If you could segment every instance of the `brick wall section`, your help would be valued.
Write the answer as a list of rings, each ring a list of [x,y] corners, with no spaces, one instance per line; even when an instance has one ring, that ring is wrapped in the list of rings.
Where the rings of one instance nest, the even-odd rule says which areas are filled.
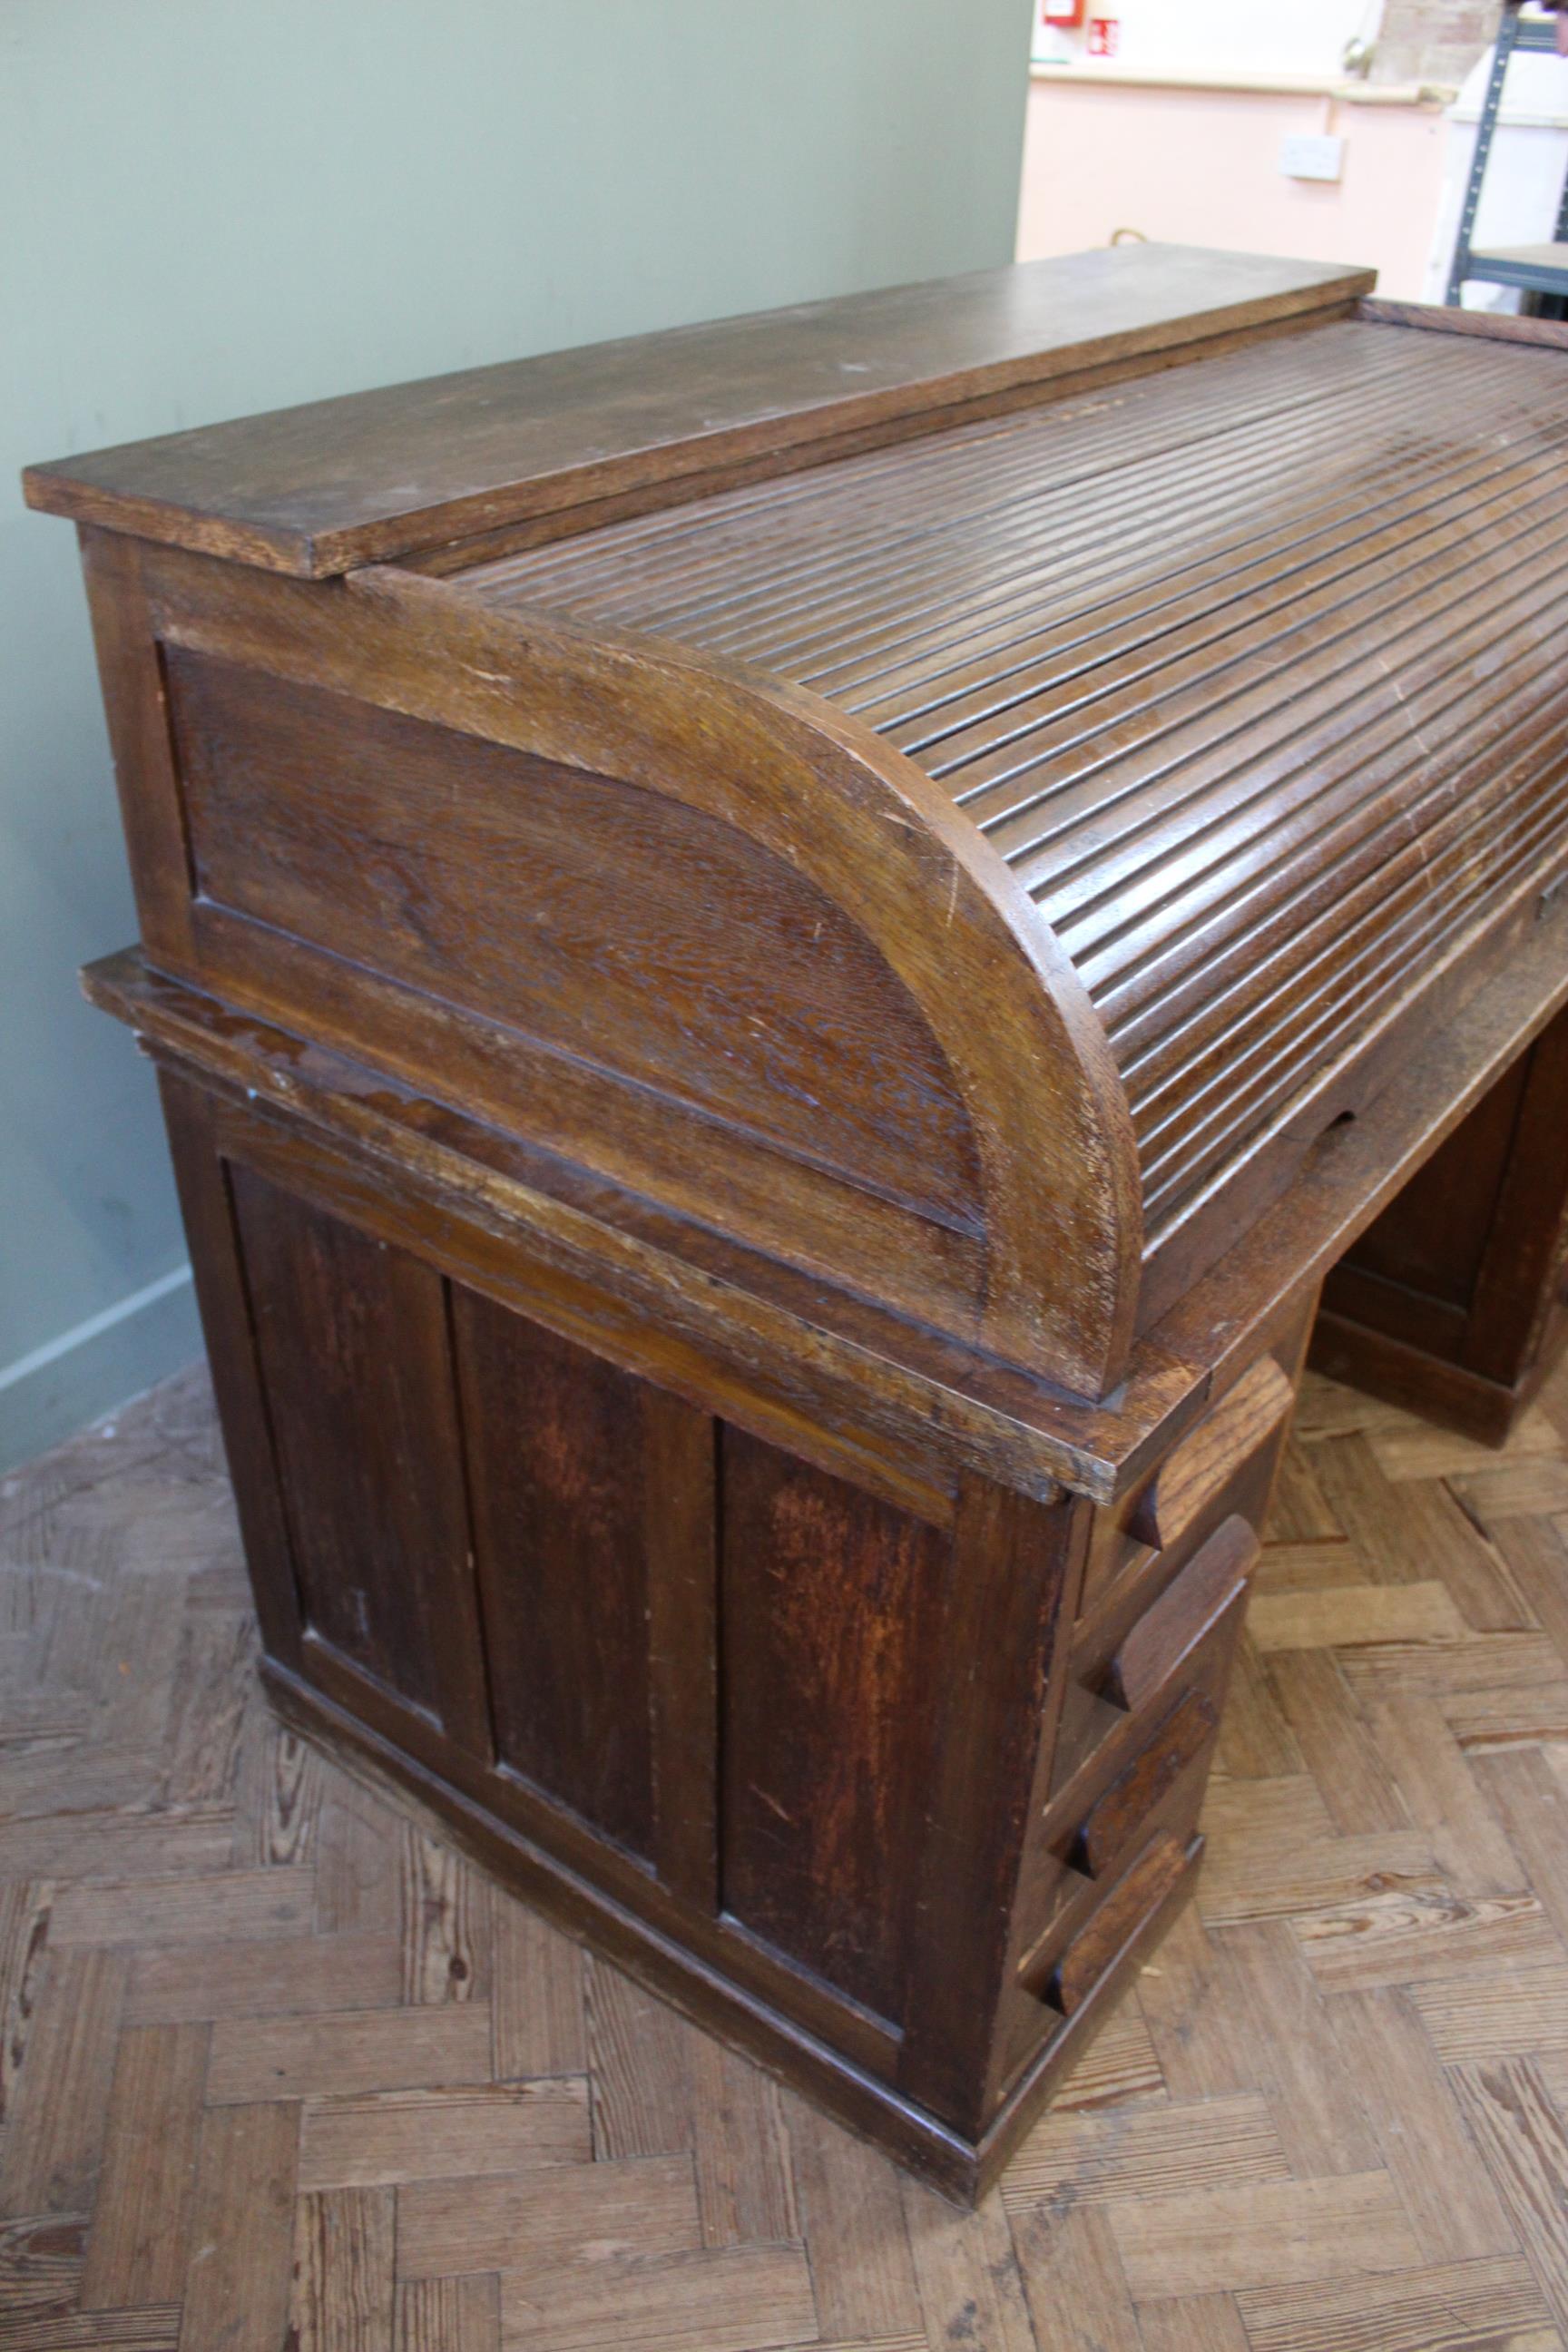
[[[1457,87],[1494,37],[1500,15],[1499,0],[1386,0],[1370,79],[1382,83],[1417,82]]]

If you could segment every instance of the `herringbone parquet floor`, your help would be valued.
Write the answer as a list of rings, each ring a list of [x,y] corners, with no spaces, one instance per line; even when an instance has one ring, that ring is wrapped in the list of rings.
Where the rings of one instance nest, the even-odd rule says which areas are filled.
[[[1309,1383],[1206,1819],[1212,1844],[1198,1898],[1070,2089],[978,2216],[960,2216],[487,1885],[443,1844],[282,1731],[258,1697],[241,1565],[205,1384],[193,1374],[3,1484],[0,1560],[0,2345],[179,2352],[752,2352],[781,2346],[954,2352],[1562,2352],[1568,2344],[1568,1376],[1498,1458],[1325,1383]]]

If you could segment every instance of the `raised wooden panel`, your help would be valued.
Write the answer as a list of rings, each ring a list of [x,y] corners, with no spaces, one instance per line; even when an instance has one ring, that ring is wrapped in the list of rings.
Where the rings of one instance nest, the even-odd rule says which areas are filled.
[[[680,1498],[650,1480],[644,1440],[644,1383],[601,1358],[457,1285],[452,1298],[475,1541],[498,1757],[505,1766],[637,1854],[653,1858],[655,1815],[650,1643],[650,1544],[659,1512],[679,1513]],[[710,1451],[706,1417],[670,1401]]]
[[[426,1265],[303,1202],[238,1162],[229,1171],[268,1414],[307,1629],[328,1651],[474,1747],[483,1737],[476,1620],[442,1279]]]
[[[943,1533],[726,1424],[721,1443],[721,1889],[726,1911],[754,1933],[878,2013],[896,2021],[903,2011],[906,1941],[942,1663],[937,1643],[952,1543]]]
[[[940,1218],[973,1227],[977,1202],[971,1137],[941,1055],[909,997],[837,905],[793,869],[734,827],[640,784],[573,767],[248,667],[170,646],[165,656],[196,885],[205,899],[434,997],[591,1060]]]

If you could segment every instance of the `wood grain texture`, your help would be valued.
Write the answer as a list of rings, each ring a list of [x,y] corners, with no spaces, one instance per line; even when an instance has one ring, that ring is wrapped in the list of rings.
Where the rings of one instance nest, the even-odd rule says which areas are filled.
[[[107,2121],[105,2159],[99,2178],[81,2289],[84,2309],[177,2303],[193,2253],[190,2231],[205,2096],[208,2032],[205,2023],[127,2027],[121,2034]]]
[[[287,2325],[290,2303],[298,2127],[297,2110],[289,2104],[262,2101],[240,2106],[209,2108],[203,2126],[192,2225],[193,2256],[181,2313],[180,2352],[220,2343],[230,2352],[275,2352]]]
[[[391,2340],[394,2300],[394,2200],[391,2191],[366,2188],[306,2191],[298,2199],[289,2339],[303,2352],[377,2352]]]
[[[26,494],[35,506],[258,563],[316,575],[769,449],[797,464],[814,442],[864,427],[927,429],[932,415],[1126,353],[1169,353],[1209,333],[1346,301],[1371,288],[1369,272],[1170,247],[1105,253],[853,296],[521,361],[31,467]],[[595,413],[608,402],[616,413],[612,425]]]
[[[531,756],[247,667],[173,650],[165,664],[196,886],[207,902],[320,947],[671,1097],[709,1119],[744,1128],[778,1150],[832,1168],[959,1228],[972,1225],[978,1207],[967,1122],[941,1057],[909,998],[832,898],[731,824],[633,782]],[[437,838],[429,830],[431,805],[450,803]],[[830,1097],[821,1083],[826,1066],[840,1073]]]
[[[101,2158],[128,1966],[124,1956],[110,1948],[89,1947],[52,1956],[43,1978],[26,2053],[26,2063],[0,2156],[0,2210],[13,2214],[73,2213],[84,2209]]]
[[[651,1852],[654,1813],[648,1621],[650,1600],[637,1385],[616,1368],[458,1288],[452,1295],[453,1326],[463,1399],[465,1448],[497,1750],[503,1764],[637,1853]]]
[[[910,1850],[931,1772],[931,1724],[938,1689],[942,1608],[951,1548],[945,1537],[734,1431],[725,1430],[721,1467],[724,1666],[722,1888],[725,1908],[756,1933],[889,2020],[901,2018],[906,2000],[908,1879],[900,1898],[896,1858]],[[828,1721],[834,1733],[823,1742],[812,1732]]]

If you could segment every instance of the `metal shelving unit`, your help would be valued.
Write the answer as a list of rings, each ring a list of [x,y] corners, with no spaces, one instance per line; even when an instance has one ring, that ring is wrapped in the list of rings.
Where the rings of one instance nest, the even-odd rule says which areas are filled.
[[[1465,281],[1479,280],[1568,299],[1568,181],[1564,186],[1552,242],[1476,250],[1471,242],[1484,180],[1510,59],[1519,52],[1555,52],[1555,23],[1550,16],[1526,15],[1517,0],[1505,0],[1492,64],[1478,128],[1476,143],[1446,298],[1447,304],[1458,306]]]

